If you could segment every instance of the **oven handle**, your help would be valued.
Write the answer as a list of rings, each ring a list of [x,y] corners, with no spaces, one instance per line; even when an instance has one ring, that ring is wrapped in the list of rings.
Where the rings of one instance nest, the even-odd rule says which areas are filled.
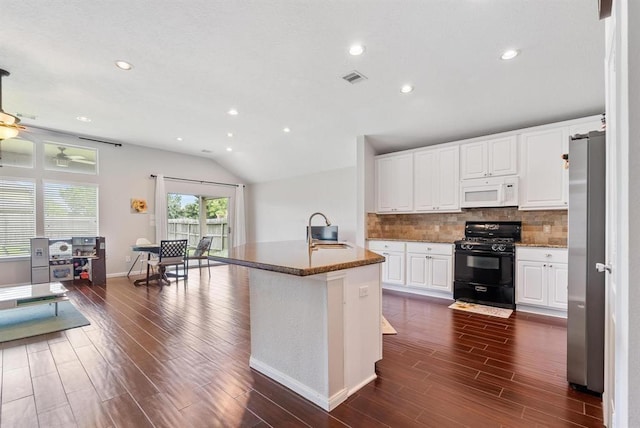
[[[456,250],[456,254],[467,255],[465,254],[476,255],[498,256],[510,256],[512,257],[516,254],[512,252],[491,252],[479,250]]]

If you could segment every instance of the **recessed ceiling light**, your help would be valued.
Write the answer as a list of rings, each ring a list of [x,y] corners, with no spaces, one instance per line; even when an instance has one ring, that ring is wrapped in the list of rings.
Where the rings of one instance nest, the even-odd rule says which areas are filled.
[[[125,61],[121,60],[116,60],[115,63],[117,67],[123,70],[130,70],[132,69],[132,65],[129,63]]]
[[[233,108],[228,111],[228,114],[233,116],[238,115],[238,111],[235,109]]]
[[[349,52],[352,56],[358,56],[363,54],[365,50],[365,48],[363,45],[355,44],[350,47]]]
[[[226,151],[231,152],[233,149],[231,147],[227,147],[226,150]]]
[[[91,119],[87,117],[83,116],[78,116],[76,119],[83,122],[91,122]]]
[[[291,131],[290,128],[286,127],[284,129],[283,127],[283,132],[288,133]]]
[[[183,141],[183,138],[181,137],[177,137],[176,140],[179,141]]]
[[[413,86],[411,85],[406,84],[401,87],[401,92],[404,93],[409,93],[413,91]]]
[[[229,133],[228,131],[227,136],[231,138],[231,136],[232,138],[234,134],[230,132]]]
[[[505,60],[509,60],[514,58],[519,55],[519,51],[517,50],[510,49],[503,52],[501,56],[501,59]]]

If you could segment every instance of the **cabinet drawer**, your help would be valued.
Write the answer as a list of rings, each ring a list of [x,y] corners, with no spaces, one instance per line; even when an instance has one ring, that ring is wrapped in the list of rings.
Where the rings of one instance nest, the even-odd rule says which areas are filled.
[[[516,253],[516,260],[523,260],[544,262],[567,263],[568,261],[568,253],[567,249],[561,248],[554,248],[540,247],[536,248],[518,247]]]
[[[404,252],[405,248],[405,243],[396,241],[369,241],[368,248],[373,251],[395,251]]]
[[[449,255],[449,256],[453,254],[453,247],[451,244],[435,243],[422,243],[410,242],[406,244],[406,251],[413,253],[433,254],[444,255]]]

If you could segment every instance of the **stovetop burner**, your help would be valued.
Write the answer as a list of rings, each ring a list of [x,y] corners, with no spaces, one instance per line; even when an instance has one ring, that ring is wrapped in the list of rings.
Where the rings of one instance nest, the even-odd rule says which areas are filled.
[[[463,243],[461,242],[470,243],[498,243],[511,244],[515,243],[515,238],[496,238],[474,237],[465,237],[465,238],[457,241],[454,243]]]

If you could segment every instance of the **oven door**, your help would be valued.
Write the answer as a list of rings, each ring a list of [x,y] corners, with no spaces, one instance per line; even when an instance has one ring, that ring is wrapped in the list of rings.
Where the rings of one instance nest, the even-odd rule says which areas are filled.
[[[482,251],[464,250],[456,250],[455,255],[455,264],[454,277],[455,281],[465,282],[472,284],[498,286],[513,286],[514,268],[514,254],[495,253]]]

